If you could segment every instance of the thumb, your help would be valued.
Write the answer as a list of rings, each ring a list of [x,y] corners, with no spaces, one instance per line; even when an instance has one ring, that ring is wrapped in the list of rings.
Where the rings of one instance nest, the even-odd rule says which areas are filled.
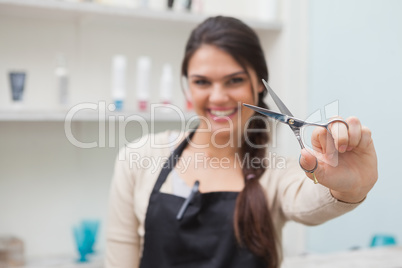
[[[306,149],[302,149],[299,161],[302,168],[306,170],[312,170],[316,167],[317,163],[315,156]]]
[[[316,157],[307,150],[305,148],[303,149],[302,149],[299,161],[300,166],[304,169],[305,169],[305,172],[306,176],[313,180],[315,184],[318,183],[315,173],[306,172],[306,170],[312,170],[317,168],[318,163]]]

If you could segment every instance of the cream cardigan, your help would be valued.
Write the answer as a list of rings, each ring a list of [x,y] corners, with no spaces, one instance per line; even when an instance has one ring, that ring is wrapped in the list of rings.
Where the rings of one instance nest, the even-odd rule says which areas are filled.
[[[144,226],[149,197],[160,172],[162,165],[171,153],[172,142],[170,138],[173,132],[168,131],[156,134],[149,134],[121,149],[116,160],[113,178],[111,185],[106,240],[106,267],[130,268],[139,267],[145,231]],[[291,220],[308,225],[316,225],[341,215],[355,208],[358,204],[352,204],[339,201],[332,196],[329,189],[319,184],[315,185],[304,173],[299,166],[297,161],[286,159],[286,167],[267,168],[260,180],[261,185],[265,189],[273,222],[279,239],[278,246],[281,254],[282,229],[287,220]],[[166,193],[172,193],[171,175],[169,176],[160,190]],[[186,134],[178,134],[180,141]]]

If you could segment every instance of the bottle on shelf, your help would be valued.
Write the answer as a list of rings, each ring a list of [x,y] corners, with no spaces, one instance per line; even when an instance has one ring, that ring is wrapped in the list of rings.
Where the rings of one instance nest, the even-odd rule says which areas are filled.
[[[149,85],[151,66],[151,61],[150,57],[146,56],[141,56],[137,61],[136,87],[138,103],[138,110],[141,111],[148,111],[149,93],[149,89],[150,91]]]
[[[21,109],[23,100],[25,84],[26,84],[26,76],[27,76],[25,71],[15,71],[15,70],[9,72],[9,79],[11,90],[12,95],[13,107],[15,109]]]
[[[197,14],[203,14],[203,0],[192,0],[191,8],[191,12]]]
[[[167,8],[166,0],[149,0],[149,2],[148,6],[150,10],[156,10],[160,11],[162,10],[166,10]]]
[[[277,9],[278,4],[277,1],[279,0],[259,0],[259,4],[260,8],[259,7],[259,12],[258,16],[260,20],[265,21],[273,21],[277,20],[278,12],[278,7]]]
[[[102,4],[114,6],[123,7],[134,8],[138,7],[141,3],[138,3],[138,1],[132,0],[92,0],[97,3]]]
[[[172,68],[171,64],[167,63],[166,62],[163,66],[161,79],[160,88],[160,102],[163,104],[171,104],[172,98],[173,78],[172,72]]]
[[[124,101],[126,97],[126,74],[127,60],[125,56],[123,55],[114,55],[112,61],[112,96],[115,106],[115,110],[119,111],[123,110]]]
[[[189,111],[193,111],[193,107],[192,98],[189,87],[188,82],[188,80],[183,76],[181,79],[181,85],[183,89],[185,100],[185,106],[184,104],[185,110]]]
[[[176,0],[174,3],[174,8],[172,8],[176,11],[180,11],[178,12],[185,11],[191,11],[192,1],[193,0]]]
[[[66,107],[69,103],[69,72],[68,72],[66,59],[63,54],[59,54],[57,57],[57,65],[55,69],[56,83],[56,88],[58,96],[58,102],[62,107]]]
[[[174,4],[174,0],[167,0],[167,8],[169,9],[173,9]]]

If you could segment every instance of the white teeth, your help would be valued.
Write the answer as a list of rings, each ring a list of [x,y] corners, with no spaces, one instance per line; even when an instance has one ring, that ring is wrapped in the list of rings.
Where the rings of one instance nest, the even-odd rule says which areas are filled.
[[[226,111],[220,110],[210,110],[211,114],[215,115],[216,116],[226,116],[230,115],[235,112],[235,109],[230,109],[232,110],[224,110]]]

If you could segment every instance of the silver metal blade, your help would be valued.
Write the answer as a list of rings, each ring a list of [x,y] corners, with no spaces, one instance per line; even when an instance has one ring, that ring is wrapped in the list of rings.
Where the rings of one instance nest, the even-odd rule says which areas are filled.
[[[272,97],[274,101],[278,107],[281,112],[282,113],[290,116],[293,117],[293,115],[286,106],[275,93],[272,89],[264,79],[262,79],[262,81],[265,87],[267,88],[268,92]]]
[[[283,114],[278,113],[270,111],[270,110],[259,107],[252,105],[243,103],[244,106],[252,109],[257,112],[265,115],[272,118],[277,120],[283,123],[286,123],[287,121],[288,116]]]

